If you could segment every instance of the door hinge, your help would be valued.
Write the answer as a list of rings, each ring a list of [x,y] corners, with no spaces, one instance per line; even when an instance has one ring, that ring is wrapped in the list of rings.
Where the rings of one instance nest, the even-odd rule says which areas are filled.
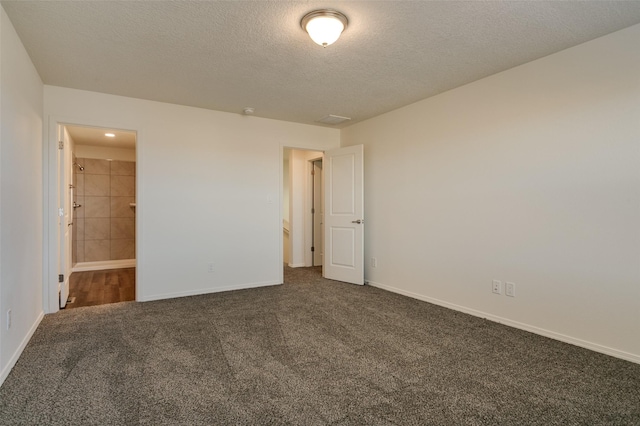
[[[63,283],[64,281],[64,274],[59,274],[58,278],[59,282],[59,283]]]
[[[64,143],[63,141],[59,141],[58,144],[58,149],[64,149]]]
[[[311,211],[312,214],[315,214],[315,208],[312,208]]]
[[[312,168],[311,173],[312,176],[315,175],[315,170],[313,169]]]
[[[315,247],[311,247],[311,252],[314,252],[315,251]]]

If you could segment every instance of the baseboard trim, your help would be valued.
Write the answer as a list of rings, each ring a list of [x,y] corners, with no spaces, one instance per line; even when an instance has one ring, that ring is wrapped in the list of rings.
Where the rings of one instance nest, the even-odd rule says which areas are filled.
[[[244,284],[220,287],[195,290],[183,292],[167,293],[156,295],[144,296],[137,300],[140,302],[146,302],[150,301],[192,296],[231,291],[278,285],[283,283],[276,281],[266,281],[263,282]]]
[[[294,268],[302,267],[306,267],[306,265],[307,264],[303,263],[290,264],[292,263],[288,264],[289,267]]]
[[[44,312],[41,311],[36,320],[29,330],[27,334],[22,341],[19,346],[9,360],[9,361],[0,374],[0,387],[4,382],[8,376],[18,360],[25,348],[28,343],[32,337],[44,316]]]
[[[83,262],[75,264],[72,268],[72,272],[78,272],[100,270],[116,269],[136,267],[136,259],[124,259],[120,260],[97,261],[91,262]]]
[[[638,355],[605,346],[534,326],[505,318],[459,305],[415,293],[373,281],[367,281],[368,285],[392,292],[423,301],[478,317],[543,336],[594,351],[639,364],[640,364],[640,355]]]

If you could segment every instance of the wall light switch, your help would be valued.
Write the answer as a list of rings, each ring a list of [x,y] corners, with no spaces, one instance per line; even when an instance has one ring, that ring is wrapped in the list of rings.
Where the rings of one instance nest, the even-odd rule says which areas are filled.
[[[492,292],[496,294],[502,294],[502,282],[499,280],[493,280],[492,283]]]

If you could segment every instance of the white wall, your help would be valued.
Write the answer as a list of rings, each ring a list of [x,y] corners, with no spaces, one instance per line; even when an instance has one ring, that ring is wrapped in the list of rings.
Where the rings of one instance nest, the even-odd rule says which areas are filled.
[[[3,8],[0,6],[0,206],[0,385],[4,380],[42,318],[42,252],[43,238],[42,215],[42,117],[43,85]],[[10,308],[12,312],[12,327],[7,330],[7,312]]]
[[[50,86],[44,86],[44,117],[69,123],[138,131],[137,148],[137,222],[138,300],[148,300],[282,283],[282,146],[309,148],[322,150],[339,146],[339,130],[200,109]],[[214,264],[214,272],[208,273],[208,263]]]
[[[135,149],[130,149],[96,146],[76,144],[75,147],[75,153],[78,158],[106,159],[110,159],[120,161],[129,161],[136,162],[136,153]]]
[[[484,79],[344,129],[341,134],[342,146],[365,144],[366,256],[378,258],[378,268],[366,267],[366,279],[372,284],[621,357],[640,362],[640,53],[640,25],[601,38]],[[515,282],[517,291],[515,298],[490,293],[492,279]]]
[[[289,222],[289,199],[290,195],[289,186],[290,182],[289,175],[289,160],[285,159],[283,162],[283,221]]]

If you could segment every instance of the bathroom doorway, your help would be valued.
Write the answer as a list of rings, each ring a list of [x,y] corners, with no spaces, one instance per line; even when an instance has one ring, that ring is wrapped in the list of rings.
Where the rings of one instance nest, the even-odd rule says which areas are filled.
[[[66,155],[71,176],[69,187],[71,218],[66,227],[71,235],[62,239],[70,246],[60,249],[70,260],[69,280],[64,279],[60,290],[60,308],[92,305],[135,300],[136,234],[135,218],[136,212],[136,132],[105,128],[74,125],[63,125]]]

